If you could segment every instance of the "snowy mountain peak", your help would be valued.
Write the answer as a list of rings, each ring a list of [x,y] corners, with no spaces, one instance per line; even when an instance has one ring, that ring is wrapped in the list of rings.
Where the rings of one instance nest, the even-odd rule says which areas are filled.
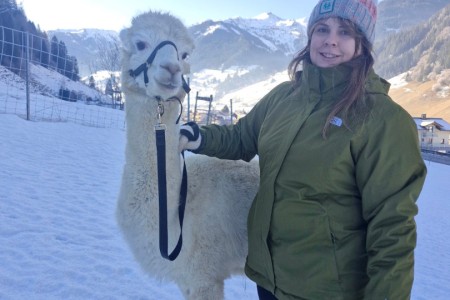
[[[270,12],[266,12],[256,16],[252,18],[243,18],[239,17],[225,20],[224,22],[233,24],[243,28],[247,30],[249,28],[260,28],[264,29],[282,27],[300,26],[304,26],[303,24],[298,22],[295,20],[283,19]]]
[[[98,37],[105,38],[106,40],[110,40],[112,36],[117,36],[117,32],[112,30],[108,30],[96,29],[86,28],[84,29],[61,29],[49,31],[49,34],[58,36],[69,35],[73,37],[75,36],[79,38],[79,39],[100,38]]]
[[[295,21],[300,24],[306,28],[307,28],[308,23],[309,19],[309,17],[304,17],[302,18],[296,19]]]
[[[294,20],[282,19],[272,13],[268,12],[267,13],[263,13],[253,18],[237,18],[229,19],[223,22],[235,26],[257,38],[272,52],[280,51],[288,57],[299,50],[301,45],[306,44],[306,30],[303,24]]]
[[[273,20],[278,21],[282,19],[280,18],[274,14],[270,12],[266,12],[258,15],[251,19],[260,20],[266,20],[271,21]]]

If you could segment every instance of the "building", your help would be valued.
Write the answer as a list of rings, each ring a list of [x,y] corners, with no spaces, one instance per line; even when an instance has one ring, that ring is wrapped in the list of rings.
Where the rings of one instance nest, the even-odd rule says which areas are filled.
[[[428,118],[425,113],[420,117],[415,117],[413,118],[417,126],[418,134],[421,147],[423,149],[443,150],[450,151],[450,124],[446,121],[441,118]]]

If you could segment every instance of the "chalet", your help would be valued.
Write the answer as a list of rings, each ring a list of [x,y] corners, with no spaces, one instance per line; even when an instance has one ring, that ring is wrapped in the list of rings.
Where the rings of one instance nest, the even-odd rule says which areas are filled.
[[[445,150],[450,150],[450,124],[446,121],[441,118],[428,118],[425,113],[420,117],[415,117],[413,118],[417,126],[420,144],[422,149]]]

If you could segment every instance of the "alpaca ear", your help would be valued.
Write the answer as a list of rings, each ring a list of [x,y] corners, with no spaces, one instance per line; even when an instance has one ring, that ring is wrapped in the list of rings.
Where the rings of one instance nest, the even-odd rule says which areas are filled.
[[[190,74],[190,64],[188,62],[184,61],[181,62],[182,68],[182,72],[184,75],[189,74]]]
[[[119,34],[120,39],[122,43],[122,46],[125,51],[130,52],[128,40],[128,29],[122,29]]]

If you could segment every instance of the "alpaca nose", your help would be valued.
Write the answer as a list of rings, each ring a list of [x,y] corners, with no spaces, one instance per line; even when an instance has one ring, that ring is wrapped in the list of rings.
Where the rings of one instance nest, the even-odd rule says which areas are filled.
[[[177,73],[181,72],[181,68],[179,64],[177,63],[176,63],[167,62],[160,65],[161,68],[167,71],[172,75],[176,75]]]

